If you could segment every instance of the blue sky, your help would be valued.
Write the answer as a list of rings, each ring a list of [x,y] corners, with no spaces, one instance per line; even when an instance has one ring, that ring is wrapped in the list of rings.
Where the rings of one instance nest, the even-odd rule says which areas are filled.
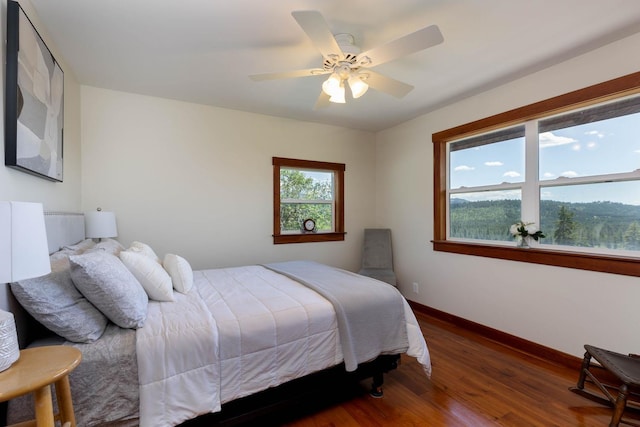
[[[640,174],[640,113],[629,115],[540,134],[540,177],[542,181],[555,179],[559,177],[581,177],[596,175],[631,172],[637,170]],[[516,139],[458,151],[451,152],[451,188],[467,186],[498,184],[504,182],[522,182],[524,178],[524,137]],[[640,205],[640,181],[630,182],[542,188],[542,199],[575,202],[608,201]],[[494,194],[492,198],[501,197]]]

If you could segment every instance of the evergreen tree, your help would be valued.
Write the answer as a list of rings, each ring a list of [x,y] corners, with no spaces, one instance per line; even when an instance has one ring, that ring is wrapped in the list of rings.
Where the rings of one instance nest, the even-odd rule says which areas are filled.
[[[635,250],[640,250],[640,224],[634,220],[629,226],[625,232],[623,237],[624,245],[624,249]]]
[[[574,243],[576,235],[576,224],[574,220],[574,213],[564,206],[560,206],[558,214],[558,219],[556,222],[556,226],[554,234],[554,240],[555,244],[570,245]]]

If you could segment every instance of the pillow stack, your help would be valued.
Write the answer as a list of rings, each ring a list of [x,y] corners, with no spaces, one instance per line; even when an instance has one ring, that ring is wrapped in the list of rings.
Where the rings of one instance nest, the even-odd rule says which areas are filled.
[[[134,242],[128,250],[120,252],[119,258],[123,263],[141,284],[150,299],[158,301],[174,301],[172,282],[171,278],[162,265],[160,260],[151,247],[143,243],[138,242]]]
[[[130,248],[120,253],[120,259],[140,282],[147,293],[150,299],[158,301],[174,301],[173,289],[183,294],[189,292],[193,284],[193,274],[192,269],[188,262],[183,258],[174,254],[166,254],[163,262],[149,245],[137,241],[132,243]]]
[[[59,254],[51,256],[52,272],[45,276],[16,282],[11,284],[12,293],[20,303],[33,318],[53,332],[69,341],[78,342],[92,342],[99,338],[105,330],[107,323],[107,318],[78,291],[71,279],[68,254]]]
[[[17,300],[36,320],[53,332],[69,341],[82,343],[93,342],[102,335],[109,321],[123,328],[138,328],[144,325],[149,300],[162,301],[175,301],[174,292],[187,293],[193,287],[193,272],[188,262],[180,256],[168,253],[162,261],[148,244],[133,242],[128,250],[113,239],[106,239],[96,244],[89,238],[75,245],[65,247],[50,256],[52,271],[47,276],[11,283],[11,289]]]
[[[93,250],[95,243],[89,238],[75,245],[65,247],[50,256],[52,272],[45,276],[16,282],[11,284],[12,293],[20,303],[31,316],[54,333],[72,342],[92,342],[99,338],[105,330],[108,320],[105,315],[83,296],[76,287],[71,277],[70,256],[75,256]]]

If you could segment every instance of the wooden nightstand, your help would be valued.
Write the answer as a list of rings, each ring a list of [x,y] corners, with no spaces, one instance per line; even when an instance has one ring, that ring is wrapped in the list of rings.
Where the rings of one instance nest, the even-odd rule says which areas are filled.
[[[78,365],[83,357],[81,353],[77,348],[66,346],[46,346],[21,350],[19,359],[8,369],[0,373],[0,403],[28,393],[34,392],[36,418],[34,422],[21,423],[18,425],[36,425],[40,427],[54,427],[54,420],[59,420],[63,427],[76,427],[68,376]],[[55,384],[58,407],[58,414],[54,415],[51,390],[50,384]]]

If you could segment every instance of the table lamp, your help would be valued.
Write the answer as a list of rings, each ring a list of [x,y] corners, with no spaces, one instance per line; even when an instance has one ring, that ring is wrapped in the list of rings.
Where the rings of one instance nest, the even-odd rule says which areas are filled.
[[[102,238],[118,237],[115,214],[112,212],[104,212],[101,208],[97,208],[97,211],[85,212],[85,235],[87,238],[91,238],[99,240]]]
[[[7,283],[42,276],[51,272],[43,209],[42,203],[0,201],[0,283]],[[10,367],[19,357],[19,348],[14,317],[12,313],[0,310],[0,372]]]

